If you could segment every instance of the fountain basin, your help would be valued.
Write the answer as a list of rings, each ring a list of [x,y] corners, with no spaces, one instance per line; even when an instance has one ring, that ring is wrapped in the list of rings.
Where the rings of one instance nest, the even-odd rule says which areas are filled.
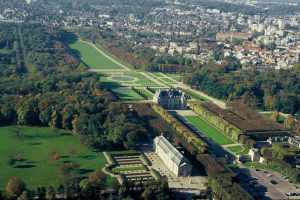
[[[114,80],[121,81],[131,81],[134,80],[128,77],[113,77]]]

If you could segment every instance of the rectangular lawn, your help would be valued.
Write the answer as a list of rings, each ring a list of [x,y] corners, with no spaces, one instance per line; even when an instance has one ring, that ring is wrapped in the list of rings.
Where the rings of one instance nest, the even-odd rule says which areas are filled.
[[[101,170],[108,163],[102,152],[98,152],[87,150],[80,142],[81,135],[72,135],[71,131],[61,130],[57,133],[53,133],[52,129],[45,127],[25,127],[22,133],[26,136],[22,146],[21,141],[16,139],[10,130],[11,126],[0,127],[1,138],[0,141],[0,190],[4,191],[7,183],[10,178],[16,176],[25,183],[27,188],[31,190],[35,190],[39,187],[45,186],[47,190],[52,185],[57,191],[57,187],[64,182],[58,178],[59,168],[63,163],[74,161],[81,165],[79,171],[80,175],[87,177],[95,170],[97,169]],[[6,165],[7,160],[6,155],[12,153],[15,157],[19,154],[21,158],[20,162],[17,161],[12,167]],[[67,152],[68,147],[75,147],[76,153],[73,157]],[[56,162],[50,152],[52,150],[56,150],[56,152],[60,157]],[[107,185],[110,189],[113,180],[114,179],[107,174]]]
[[[146,90],[144,89],[138,89],[138,90],[149,98],[149,99],[153,99],[153,95]]]
[[[230,151],[234,152],[238,152],[242,151],[243,148],[240,146],[230,146],[232,147],[227,147]]]
[[[168,78],[162,78],[160,79],[166,82],[171,84],[175,84],[176,83],[172,80]]]
[[[120,100],[143,100],[145,99],[132,90],[122,90],[122,92],[121,92],[118,90],[113,90],[114,93],[118,96]],[[127,91],[126,93],[123,91]]]
[[[214,140],[214,141],[220,145],[229,144],[233,144],[234,142],[230,139],[221,133],[209,124],[207,123],[199,117],[197,116],[186,116],[184,117],[188,120],[198,128],[209,137]]]
[[[207,102],[211,103],[212,101],[208,99],[207,99],[200,95],[190,90],[186,90],[191,93],[197,97],[201,99],[202,99],[204,100],[200,102]]]
[[[142,166],[140,167],[134,167],[120,168],[114,168],[113,171],[131,171],[140,170],[144,170],[146,169]]]
[[[285,119],[287,118],[279,114],[279,119],[278,123],[283,124]],[[272,113],[260,113],[263,115],[269,118],[270,118],[270,117]]]
[[[107,58],[99,52],[92,46],[84,42],[80,41],[73,41],[68,43],[69,48],[71,49],[74,54],[86,64],[89,68],[94,69],[125,69],[112,61]]]

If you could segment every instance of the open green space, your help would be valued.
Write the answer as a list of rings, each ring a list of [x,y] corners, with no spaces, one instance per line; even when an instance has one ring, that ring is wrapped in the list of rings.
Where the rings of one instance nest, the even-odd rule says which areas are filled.
[[[183,76],[180,74],[164,74],[170,77],[177,76]]]
[[[168,83],[172,84],[176,84],[174,81],[168,78],[162,78],[160,79]]]
[[[191,131],[202,140],[206,143],[208,144],[210,143],[205,140],[205,139],[198,135],[198,133],[196,132],[189,126],[177,116],[173,116],[186,127]]]
[[[129,68],[133,68],[133,66],[126,62],[125,62],[122,60],[118,58],[110,53],[105,49],[98,43],[94,44],[97,45],[95,46],[109,57],[115,60],[121,64],[122,64]]]
[[[79,171],[84,177],[88,177],[93,171],[97,169],[101,170],[108,163],[102,152],[98,152],[87,150],[80,142],[81,135],[72,135],[71,131],[61,130],[57,133],[53,133],[52,129],[45,127],[25,127],[22,133],[26,136],[22,146],[21,140],[16,139],[14,135],[10,132],[11,126],[7,126],[5,127],[0,127],[1,138],[0,143],[0,175],[1,179],[0,184],[0,190],[4,190],[9,179],[12,177],[16,176],[26,183],[27,189],[35,190],[39,187],[43,186],[47,188],[52,185],[55,189],[62,183],[62,179],[58,179],[59,167],[64,163],[74,161],[77,163],[81,164]],[[7,160],[6,155],[11,153],[16,157],[19,153],[21,158],[20,162],[17,161],[13,167],[7,166],[6,162]],[[68,147],[75,147],[76,153],[73,157],[67,152]],[[52,150],[56,150],[56,152],[60,157],[56,162],[50,152]],[[111,187],[113,178],[107,175],[107,186]]]
[[[236,164],[231,164],[227,165],[227,166],[232,169],[237,168],[238,168],[240,167]]]
[[[203,100],[200,102],[204,103],[202,102],[207,102],[211,103],[212,101],[208,99],[207,99],[200,95],[190,90],[186,90],[191,93],[200,99],[201,99]]]
[[[89,68],[94,69],[124,69],[97,51],[95,48],[90,45],[86,43],[81,41],[76,40],[68,43],[69,48],[71,49],[74,54],[86,64]]]
[[[285,117],[280,114],[279,115],[279,119],[278,123],[283,124],[284,124],[284,120],[287,118]],[[269,118],[270,118],[270,117],[272,113],[260,113],[263,115]]]
[[[3,54],[8,54],[12,52],[13,51],[2,49],[0,49],[0,53]]]
[[[239,152],[243,150],[242,146],[230,146],[232,147],[227,147],[230,151],[235,152]]]
[[[177,81],[180,81],[181,78],[179,77],[173,77],[171,78]]]
[[[157,77],[165,77],[159,73],[150,73]]]
[[[140,167],[134,167],[120,168],[114,168],[113,171],[131,171],[140,170],[144,170],[146,169],[142,166]]]
[[[186,116],[184,117],[188,120],[199,129],[209,137],[214,140],[214,141],[220,145],[229,144],[234,144],[234,142],[230,139],[217,130],[209,124],[207,123],[199,117],[197,116]]]
[[[127,90],[123,90],[124,92],[120,92],[120,90],[112,90],[119,98],[121,100],[143,100],[145,99],[132,90]],[[124,91],[128,91],[126,92]]]
[[[247,155],[249,151],[249,150],[244,144],[243,148],[244,146],[244,150],[241,152],[235,154],[239,155]]]
[[[125,150],[123,151],[109,151],[105,153],[108,154],[127,154],[136,153],[140,153],[140,151],[134,150]]]
[[[153,99],[153,95],[151,93],[144,89],[138,89],[138,91],[139,91],[145,95],[150,99]]]

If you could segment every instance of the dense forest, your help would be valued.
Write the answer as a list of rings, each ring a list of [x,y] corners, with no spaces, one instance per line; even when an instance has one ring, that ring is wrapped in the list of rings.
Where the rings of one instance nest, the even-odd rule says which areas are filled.
[[[84,136],[82,143],[92,148],[103,149],[110,149],[115,147],[133,149],[136,143],[139,139],[138,135],[140,131],[145,132],[146,130],[136,122],[129,112],[127,104],[117,103],[112,103],[115,99],[114,95],[105,88],[100,82],[100,74],[87,71],[85,65],[78,63],[74,57],[70,56],[63,45],[60,41],[65,37],[66,33],[63,29],[44,26],[37,24],[16,24],[0,24],[0,46],[8,50],[0,55],[0,125],[9,125],[13,124],[22,125],[48,126],[54,129],[59,128],[73,130],[73,132]]]
[[[228,100],[235,100],[241,103],[246,104],[254,108],[260,107],[262,109],[273,109],[294,115],[299,111],[300,85],[299,79],[300,77],[300,63],[298,63],[291,69],[277,71],[270,69],[262,74],[253,67],[249,70],[244,70],[227,72],[225,68],[219,67],[212,68],[205,67],[198,71],[182,78],[184,83],[190,85],[191,87],[204,92],[209,95],[219,99]]]

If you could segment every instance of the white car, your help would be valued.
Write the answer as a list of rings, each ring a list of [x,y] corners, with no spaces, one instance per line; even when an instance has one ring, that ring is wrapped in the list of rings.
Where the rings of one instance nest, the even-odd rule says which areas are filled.
[[[269,173],[268,177],[272,177],[274,175],[270,174]]]

